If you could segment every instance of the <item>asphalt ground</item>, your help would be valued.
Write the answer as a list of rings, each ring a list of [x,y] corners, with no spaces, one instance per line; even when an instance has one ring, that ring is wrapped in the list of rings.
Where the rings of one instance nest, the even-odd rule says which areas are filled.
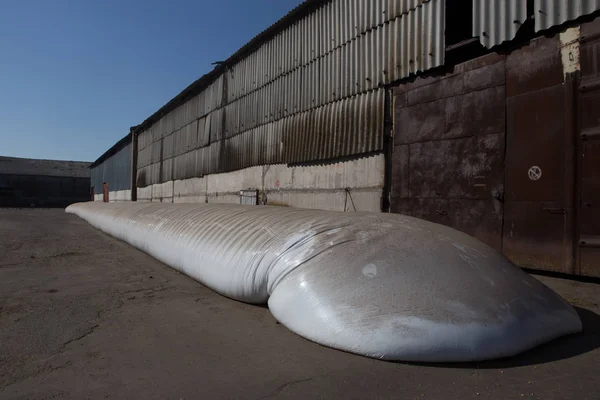
[[[76,217],[58,209],[0,209],[0,399],[198,399],[311,399],[600,399],[600,286],[594,283],[535,276],[574,305],[582,318],[585,332],[556,340],[516,357],[497,361],[465,364],[422,364],[385,362],[346,353],[317,345],[294,334],[274,320],[267,308],[231,301],[126,244],[102,233]]]

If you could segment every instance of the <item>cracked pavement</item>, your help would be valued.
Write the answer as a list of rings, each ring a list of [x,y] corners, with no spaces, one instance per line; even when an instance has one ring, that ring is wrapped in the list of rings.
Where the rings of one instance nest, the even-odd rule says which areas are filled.
[[[214,398],[224,399],[327,398],[362,399],[368,398],[491,399],[598,399],[600,356],[600,292],[598,284],[537,276],[577,307],[584,324],[584,334],[560,339],[517,357],[492,362],[448,365],[393,363],[369,359],[319,346],[292,333],[274,320],[267,308],[243,304],[223,297],[139,251],[96,230],[80,219],[61,210],[23,209],[0,209],[0,399],[42,399],[61,398],[84,399],[181,399]]]

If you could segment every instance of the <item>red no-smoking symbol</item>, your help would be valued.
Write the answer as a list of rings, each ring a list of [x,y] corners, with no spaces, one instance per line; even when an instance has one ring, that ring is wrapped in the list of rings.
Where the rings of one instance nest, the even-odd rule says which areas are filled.
[[[542,169],[538,166],[532,166],[528,171],[528,175],[530,179],[535,181],[540,179],[542,175]]]

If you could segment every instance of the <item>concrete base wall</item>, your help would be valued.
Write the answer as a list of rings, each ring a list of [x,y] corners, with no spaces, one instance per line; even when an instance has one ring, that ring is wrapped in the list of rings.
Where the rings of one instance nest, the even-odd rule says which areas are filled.
[[[148,187],[141,188],[137,188],[137,201],[144,202],[148,202],[152,201],[152,186],[148,186]]]
[[[258,190],[261,203],[270,205],[343,211],[380,211],[381,207],[384,178],[384,158],[382,154],[354,160],[327,165],[300,167],[289,167],[285,165],[276,165],[252,167],[227,173],[209,175],[201,178],[171,181],[137,189],[138,201],[151,201],[185,203],[240,203],[239,190]]]
[[[119,191],[113,191],[109,192],[109,201],[112,202],[131,201],[131,190],[121,190]]]
[[[117,191],[110,191],[109,194],[109,202],[131,201],[131,190],[121,190]],[[94,194],[94,201],[103,201],[103,194]]]

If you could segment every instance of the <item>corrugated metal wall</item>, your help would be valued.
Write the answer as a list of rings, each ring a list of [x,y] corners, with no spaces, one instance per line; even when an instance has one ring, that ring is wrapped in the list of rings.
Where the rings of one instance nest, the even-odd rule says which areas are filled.
[[[527,1],[523,0],[473,0],[473,36],[478,37],[483,45],[488,48],[492,47],[513,39],[518,30],[527,19]],[[534,16],[536,32],[550,28],[592,13],[600,9],[600,0],[534,0]]]
[[[535,0],[534,4],[535,16],[535,30],[538,31],[544,30],[556,25],[559,25],[565,22],[579,18],[581,16],[593,13],[600,8],[600,0]]]
[[[255,51],[235,64],[197,96],[169,113],[139,136],[137,183],[140,187],[173,179],[181,179],[264,164],[308,162],[382,150],[384,107],[384,85],[444,63],[445,0],[333,0],[265,42]]]
[[[91,181],[90,185],[94,188],[94,194],[103,194],[103,183],[106,182],[109,184],[109,190],[111,191],[131,189],[131,152],[132,148],[130,143],[100,164],[91,169]]]
[[[515,36],[518,30],[527,19],[527,1],[523,0],[473,0],[473,37],[479,37],[480,41],[485,47],[490,48],[506,41],[512,40]]]

